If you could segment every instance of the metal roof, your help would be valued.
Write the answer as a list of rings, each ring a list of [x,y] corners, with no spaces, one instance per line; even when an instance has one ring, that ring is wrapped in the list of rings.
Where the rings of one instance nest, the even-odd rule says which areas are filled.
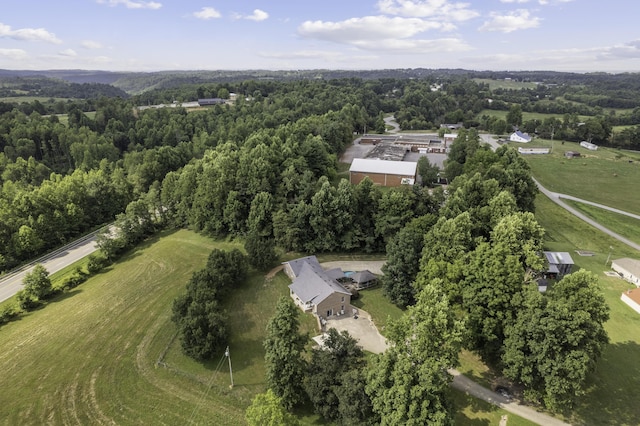
[[[417,162],[391,161],[375,159],[361,159],[357,158],[353,160],[350,168],[350,172],[376,173],[381,174],[386,174],[406,176],[415,176],[417,168]]]
[[[297,296],[301,300],[306,303],[311,301],[316,305],[332,294],[338,292],[349,296],[352,294],[348,291],[334,279],[326,275],[321,267],[316,267],[310,263],[304,262],[299,274],[289,287]]]

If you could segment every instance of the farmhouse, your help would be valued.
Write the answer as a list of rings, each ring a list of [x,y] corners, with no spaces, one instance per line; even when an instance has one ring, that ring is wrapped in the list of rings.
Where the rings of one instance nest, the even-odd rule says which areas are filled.
[[[545,251],[544,254],[548,263],[548,267],[546,273],[547,276],[551,278],[561,279],[565,275],[570,274],[573,266],[574,262],[571,256],[568,252],[555,252]]]
[[[311,312],[321,318],[328,318],[332,316],[352,315],[350,303],[351,293],[347,290],[335,279],[330,277],[323,269],[314,255],[284,263],[285,272],[290,276],[294,275],[292,284],[289,285],[290,295],[296,304],[305,312]]]
[[[412,185],[415,183],[417,164],[416,162],[393,161],[374,159],[361,159],[357,158],[353,160],[350,169],[350,183],[357,184],[362,181],[365,177],[369,177],[375,184],[391,187],[405,184]]]
[[[594,144],[587,141],[582,141],[581,143],[580,141],[580,146],[581,146],[587,149],[592,150],[594,151],[598,149],[598,146]]]
[[[611,266],[614,271],[618,272],[622,278],[631,283],[635,285],[640,287],[640,261],[635,259],[627,258],[623,258],[619,259],[613,260]]]
[[[532,138],[531,136],[526,133],[522,133],[522,132],[518,130],[513,133],[510,136],[509,140],[513,142],[517,142],[526,143],[531,142]]]
[[[633,309],[638,313],[640,313],[640,288],[634,288],[636,289],[624,291],[621,296],[621,300]]]

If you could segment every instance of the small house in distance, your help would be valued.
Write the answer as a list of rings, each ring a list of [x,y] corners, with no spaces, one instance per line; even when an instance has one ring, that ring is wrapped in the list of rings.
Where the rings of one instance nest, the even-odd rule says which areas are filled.
[[[350,174],[350,183],[354,184],[358,184],[366,177],[370,178],[374,184],[391,187],[399,186],[404,184],[413,185],[415,182],[417,167],[417,162],[411,162],[371,159],[366,159],[356,158],[353,161],[349,170]]]
[[[622,278],[631,283],[637,286],[640,286],[640,261],[635,259],[627,258],[620,258],[612,261],[611,268],[619,274]]]
[[[598,149],[598,146],[594,144],[587,141],[582,141],[581,143],[580,141],[580,146],[581,146],[587,149],[592,150],[594,151]]]
[[[517,142],[526,143],[531,142],[532,138],[529,134],[522,132],[518,130],[513,133],[510,136],[509,140],[513,142]]]
[[[570,159],[574,158],[578,158],[582,155],[578,152],[574,151],[566,151],[564,155],[566,159],[567,158]]]

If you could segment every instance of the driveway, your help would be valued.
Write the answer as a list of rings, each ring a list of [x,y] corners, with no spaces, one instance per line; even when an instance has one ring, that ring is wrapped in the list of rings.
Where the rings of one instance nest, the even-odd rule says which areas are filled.
[[[358,318],[356,319],[352,316],[341,317],[334,319],[328,319],[326,328],[333,328],[340,332],[346,330],[353,337],[357,340],[359,345],[365,350],[377,354],[384,352],[388,346],[386,339],[379,333],[370,316],[367,312],[358,309]]]

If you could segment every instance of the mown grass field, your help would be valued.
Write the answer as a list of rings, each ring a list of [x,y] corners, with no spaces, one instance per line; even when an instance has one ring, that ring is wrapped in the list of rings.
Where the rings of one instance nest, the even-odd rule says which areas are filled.
[[[603,234],[550,201],[540,194],[536,201],[536,218],[547,231],[546,248],[550,250],[570,252],[575,263],[574,271],[583,268],[594,272],[598,277],[606,300],[611,310],[610,319],[605,325],[611,341],[597,366],[597,370],[589,377],[587,394],[579,399],[576,407],[570,412],[565,413],[566,418],[574,425],[637,425],[640,418],[640,406],[637,402],[637,391],[640,387],[640,367],[637,362],[640,357],[640,316],[620,300],[622,292],[633,287],[621,279],[608,277],[603,272],[610,270],[610,264],[605,265],[610,249],[612,254],[611,259],[626,257],[638,258],[640,253]],[[578,256],[575,250],[584,250],[593,251],[595,255],[586,257]]]
[[[612,231],[636,243],[640,244],[640,220],[624,215],[579,202],[564,199],[563,201],[595,221],[602,224],[606,224],[606,227]]]
[[[640,180],[640,152],[625,151],[600,147],[597,151],[590,151],[581,147],[576,143],[536,139],[526,146],[552,146],[552,153],[548,155],[528,155],[524,157],[531,167],[533,175],[543,186],[552,191],[571,195],[640,215],[640,199],[637,195],[637,185]],[[563,156],[566,151],[576,151],[581,153],[581,158],[567,159]],[[523,146],[524,144],[510,143],[514,146]]]
[[[535,119],[543,121],[547,118],[553,117],[558,119],[563,120],[564,114],[555,114],[547,113],[529,112],[523,111],[522,115],[523,119],[523,123],[529,120],[535,120]],[[506,119],[509,111],[503,110],[484,109],[476,115],[476,119],[480,120],[482,116],[494,116],[500,119]],[[579,115],[579,120],[586,120],[590,116]]]

